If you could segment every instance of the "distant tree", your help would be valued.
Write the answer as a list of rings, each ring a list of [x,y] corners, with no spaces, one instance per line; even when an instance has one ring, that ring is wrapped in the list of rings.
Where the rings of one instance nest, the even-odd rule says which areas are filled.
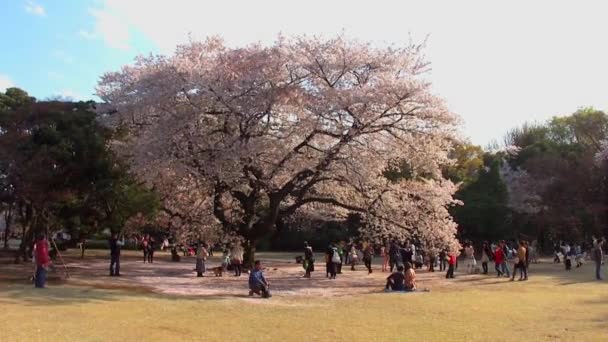
[[[109,228],[120,231],[123,222],[137,212],[150,213],[154,211],[155,196],[135,181],[115,158],[107,146],[112,133],[97,123],[96,114],[89,110],[89,103],[37,102],[23,91],[13,88],[1,95],[2,103],[0,113],[0,173],[2,181],[3,198],[9,200],[14,206],[17,218],[23,230],[20,256],[27,257],[26,249],[30,247],[36,233],[43,232],[49,233],[66,228],[74,232],[80,231],[85,227]]]

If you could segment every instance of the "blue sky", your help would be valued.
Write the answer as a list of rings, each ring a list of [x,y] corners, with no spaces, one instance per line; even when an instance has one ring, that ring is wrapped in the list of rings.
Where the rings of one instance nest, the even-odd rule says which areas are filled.
[[[567,115],[586,105],[608,110],[608,52],[606,20],[608,2],[596,0],[513,0],[506,2],[479,0],[443,0],[425,1],[403,0],[230,0],[0,0],[0,29],[3,34],[3,50],[0,56],[0,90],[12,85],[21,87],[40,99],[60,95],[80,99],[91,99],[100,75],[133,61],[137,54],[171,53],[177,44],[185,42],[190,36],[198,40],[210,35],[221,35],[229,45],[241,45],[253,42],[271,43],[280,34],[334,35],[343,32],[349,37],[376,42],[403,44],[411,38],[419,43],[428,37],[426,53],[432,64],[431,80],[434,89],[463,120],[462,133],[476,144],[484,145],[494,139],[500,139],[508,129],[528,121],[543,121],[555,115]]]
[[[0,55],[0,88],[4,82],[27,90],[32,95],[42,99],[49,97],[62,96],[85,100],[93,98],[95,86],[100,75],[106,71],[118,69],[123,64],[130,63],[137,54],[156,52],[155,46],[150,40],[138,33],[136,29],[130,29],[133,39],[129,48],[109,48],[104,40],[95,33],[96,20],[91,11],[99,5],[99,1],[31,1],[5,0],[0,2],[0,30],[3,34],[3,43],[6,50]]]

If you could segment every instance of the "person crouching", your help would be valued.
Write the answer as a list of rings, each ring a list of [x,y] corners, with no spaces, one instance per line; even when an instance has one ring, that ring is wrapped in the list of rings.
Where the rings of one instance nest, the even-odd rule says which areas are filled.
[[[262,270],[261,262],[259,260],[254,262],[254,268],[251,272],[249,278],[249,296],[253,296],[254,293],[261,296],[263,298],[270,298],[271,296],[269,289],[269,285],[264,276]]]

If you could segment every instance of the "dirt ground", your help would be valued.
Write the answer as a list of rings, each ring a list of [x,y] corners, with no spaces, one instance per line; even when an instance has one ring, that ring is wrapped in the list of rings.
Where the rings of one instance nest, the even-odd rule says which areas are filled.
[[[53,271],[49,273],[49,286],[61,284],[109,289],[126,289],[153,293],[194,297],[246,297],[248,275],[244,273],[241,277],[236,277],[230,272],[218,278],[209,272],[199,279],[194,271],[195,261],[194,257],[182,257],[181,262],[171,262],[169,252],[156,252],[154,264],[143,263],[143,256],[137,251],[124,251],[121,260],[121,277],[108,277],[109,258],[105,250],[89,250],[84,259],[80,259],[76,251],[65,252],[63,256],[70,278],[65,278],[65,271],[60,260],[56,260]],[[291,253],[259,253],[255,255],[263,263],[265,275],[270,284],[274,297],[315,296],[330,297],[382,292],[388,273],[381,272],[380,257],[374,260],[373,273],[369,275],[363,265],[358,265],[355,271],[351,271],[349,267],[345,267],[335,280],[330,280],[325,277],[325,264],[317,262],[311,279],[301,278],[304,273],[301,265],[295,263],[296,252]],[[418,287],[431,289],[432,291],[453,290],[465,284],[493,284],[506,281],[493,276],[475,275],[467,275],[457,271],[455,280],[445,281],[444,272],[432,272],[423,269],[417,271]],[[7,257],[0,260],[0,282],[26,283],[33,272],[33,263],[13,265]],[[560,266],[547,262],[531,266],[531,278],[538,274],[550,274],[561,271]],[[213,256],[207,263],[207,267],[220,266],[220,256]],[[318,255],[316,260],[323,260],[323,255]],[[491,262],[490,271],[494,268]]]

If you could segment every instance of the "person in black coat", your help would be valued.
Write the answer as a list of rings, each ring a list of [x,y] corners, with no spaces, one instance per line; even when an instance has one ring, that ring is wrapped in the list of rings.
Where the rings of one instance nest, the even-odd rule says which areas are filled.
[[[109,240],[110,256],[110,276],[120,276],[120,256],[121,248],[124,243],[118,239],[116,233],[112,233],[112,234]]]

